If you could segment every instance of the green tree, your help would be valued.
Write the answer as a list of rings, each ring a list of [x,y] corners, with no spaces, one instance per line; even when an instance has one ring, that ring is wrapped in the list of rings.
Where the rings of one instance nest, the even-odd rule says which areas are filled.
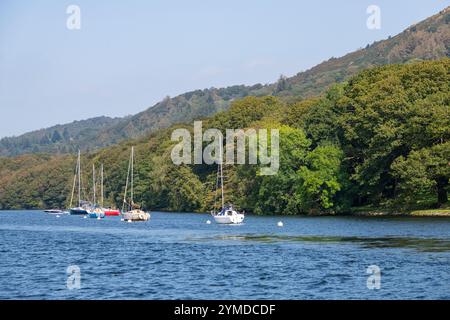
[[[62,137],[60,133],[58,132],[60,131],[54,130],[52,136],[51,141],[54,143],[58,142],[62,140]]]
[[[309,153],[307,155],[305,159],[305,165],[300,168],[298,172],[300,183],[297,192],[302,196],[302,206],[304,210],[330,210],[335,204],[336,195],[342,188],[344,177],[344,173],[341,166],[343,155],[342,149],[332,145],[326,145],[324,146],[319,146]]]
[[[269,176],[260,176],[260,184],[254,210],[258,214],[298,214],[301,207],[297,202],[299,199],[297,194],[295,194],[297,190],[296,185],[298,181],[297,171],[303,163],[307,153],[310,143],[303,130],[293,128],[286,126],[279,127],[280,137],[280,166],[277,174]]]
[[[384,198],[393,198],[396,193],[397,182],[391,171],[391,165],[399,156],[406,157],[412,151],[447,141],[450,136],[449,98],[450,92],[449,86],[450,82],[450,59],[445,59],[441,61],[430,61],[404,65],[385,66],[367,70],[352,78],[344,88],[344,95],[338,101],[334,108],[338,114],[337,131],[346,155],[353,180],[357,185],[360,191],[360,195],[373,202],[379,202]]]
[[[400,188],[402,192],[403,199],[407,199],[409,203],[414,202],[419,198],[418,195],[425,195],[431,192],[435,192],[438,205],[442,205],[448,202],[448,190],[450,175],[450,142],[449,142],[411,152],[407,157],[400,156],[392,165],[395,176],[400,180]]]
[[[151,174],[148,197],[150,198],[147,202],[152,204],[156,207],[162,209],[176,211],[197,211],[202,207],[204,195],[206,191],[198,177],[192,171],[192,167],[185,165],[176,165],[172,163],[170,156],[170,149],[162,155],[154,157],[153,160],[154,166]]]
[[[327,91],[324,97],[319,100],[315,100],[309,107],[304,116],[304,128],[308,137],[312,140],[314,147],[325,141],[336,143],[338,142],[338,135],[340,127],[339,124],[339,116],[342,114],[337,106],[339,101],[343,95],[344,87],[342,84],[336,84]]]

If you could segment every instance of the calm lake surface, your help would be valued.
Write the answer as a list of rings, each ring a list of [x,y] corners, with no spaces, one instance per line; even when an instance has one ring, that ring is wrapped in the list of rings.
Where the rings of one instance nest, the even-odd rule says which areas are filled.
[[[108,217],[102,220],[63,215],[59,218],[37,211],[2,211],[0,217],[0,299],[360,299],[450,299],[450,218],[368,218],[344,217],[246,217],[245,224],[237,226],[216,225],[208,214],[164,213],[153,212],[150,222],[138,223],[124,223],[117,217]],[[381,270],[381,289],[372,291],[367,288],[367,267],[377,265]],[[80,268],[80,289],[69,290],[67,286],[67,267],[76,265]],[[284,221],[284,227],[276,227],[279,220]]]

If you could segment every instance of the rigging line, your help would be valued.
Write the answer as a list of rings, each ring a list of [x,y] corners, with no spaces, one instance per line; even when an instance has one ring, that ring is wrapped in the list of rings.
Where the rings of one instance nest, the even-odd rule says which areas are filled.
[[[83,198],[86,199],[88,199],[87,194],[86,188],[83,183],[82,181],[83,181],[82,175],[80,178],[80,183],[82,187],[81,188],[83,194]]]
[[[128,187],[129,178],[131,166],[131,161],[130,162],[129,160],[128,167],[127,176],[125,188],[124,198],[122,207],[122,211],[124,211],[125,205],[126,203],[127,205],[126,198]],[[131,160],[131,156],[130,155],[130,160]]]
[[[104,185],[103,187],[104,181],[104,177],[103,172],[104,168],[103,167],[103,162],[101,165],[101,206],[103,209],[104,205]]]
[[[132,147],[131,158],[131,203],[134,204],[134,146]]]
[[[74,195],[76,185],[76,181],[78,169],[78,160],[77,162],[76,169],[74,175],[72,187],[71,197],[70,199],[69,208],[72,208],[72,206]]]
[[[216,183],[214,193],[214,207],[213,205],[214,212],[216,212],[217,206],[217,192],[219,188],[219,166],[217,166],[216,179]]]
[[[221,187],[222,205],[222,209],[224,209],[224,197],[223,180],[223,152],[222,148],[223,148],[222,144],[220,144],[220,165],[221,183]]]
[[[79,149],[78,152],[77,164],[78,180],[78,206],[81,207],[81,153]]]
[[[70,201],[69,208],[72,208],[73,199],[75,190],[76,181],[77,175],[75,174],[73,179],[73,183],[71,196]]]
[[[93,177],[92,175],[93,181],[93,205],[96,206],[96,182],[95,169],[95,165],[94,162],[92,166],[93,172]]]

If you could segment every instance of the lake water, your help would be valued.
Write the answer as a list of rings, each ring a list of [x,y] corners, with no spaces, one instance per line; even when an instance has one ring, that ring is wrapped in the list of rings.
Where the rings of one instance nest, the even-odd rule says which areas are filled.
[[[216,225],[208,214],[164,213],[153,212],[150,222],[132,223],[121,222],[119,217],[108,217],[102,220],[84,219],[79,216],[55,216],[36,211],[0,211],[0,299],[360,299],[450,299],[450,218],[369,218],[343,217],[246,217],[245,224],[237,226]],[[380,289],[367,289],[367,267],[375,265],[381,269]],[[75,276],[67,273],[69,265],[80,270],[80,288],[69,290],[67,280]],[[285,227],[276,226],[281,219]]]

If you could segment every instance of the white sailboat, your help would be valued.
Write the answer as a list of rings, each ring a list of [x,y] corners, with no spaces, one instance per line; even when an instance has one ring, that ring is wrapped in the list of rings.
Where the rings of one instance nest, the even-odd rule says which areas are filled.
[[[222,147],[220,144],[220,156],[217,174],[216,184],[216,188],[215,192],[217,193],[218,186],[220,182],[221,194],[221,210],[218,212],[215,211],[216,207],[216,203],[214,203],[214,208],[211,214],[214,218],[215,222],[219,224],[239,224],[243,222],[245,217],[243,213],[239,213],[239,212],[235,210],[231,204],[225,206],[224,192],[223,179],[223,158]]]
[[[122,209],[124,221],[129,221],[127,222],[136,221],[148,221],[150,218],[150,213],[144,211],[140,209],[140,206],[134,203],[134,147],[132,147],[131,152],[128,170],[123,203]],[[128,184],[130,181],[130,198],[128,203],[127,198]],[[124,212],[126,207],[128,211]]]
[[[69,213],[72,215],[86,215],[88,214],[87,209],[87,202],[81,200],[81,183],[82,185],[81,176],[81,154],[79,150],[78,152],[78,156],[77,161],[76,170],[73,181],[73,185],[70,202],[69,207]],[[78,207],[72,207],[76,184],[78,187]]]

